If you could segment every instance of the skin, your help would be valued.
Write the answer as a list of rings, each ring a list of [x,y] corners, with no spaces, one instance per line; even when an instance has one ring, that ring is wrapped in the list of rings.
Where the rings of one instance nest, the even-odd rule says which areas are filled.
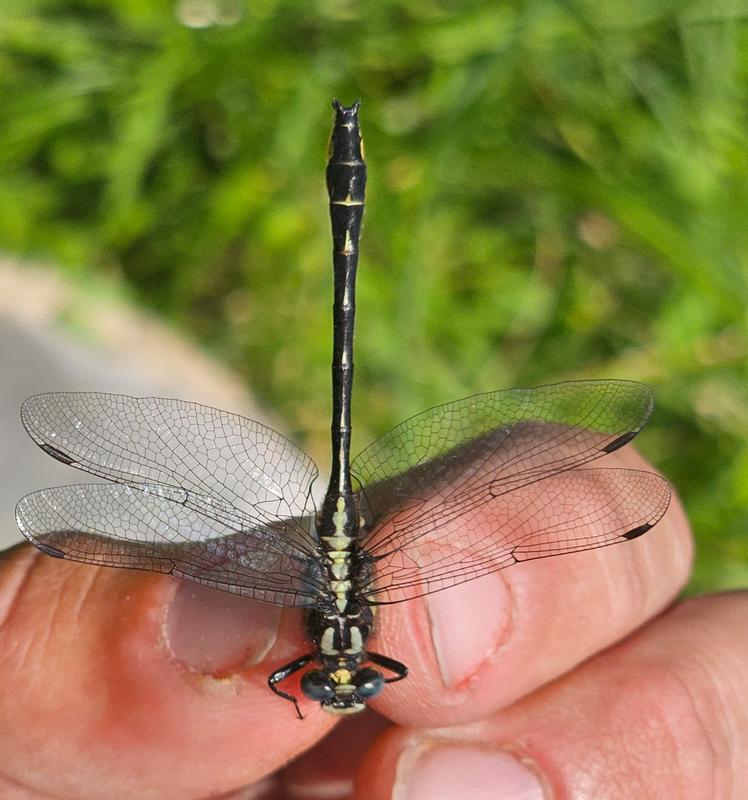
[[[402,660],[410,669],[409,679],[388,687],[372,704],[381,716],[368,712],[339,725],[306,699],[300,702],[307,719],[299,723],[291,706],[269,692],[265,678],[275,667],[307,651],[299,614],[204,591],[192,596],[169,577],[79,565],[49,558],[23,544],[0,556],[0,795],[7,800],[89,800],[207,798],[420,798],[425,766],[461,758],[508,759],[537,778],[546,798],[667,798],[732,800],[748,796],[748,641],[744,635],[748,596],[741,592],[674,601],[689,576],[693,541],[680,505],[675,499],[662,522],[644,537],[615,547],[514,566],[482,586],[482,599],[496,598],[496,609],[481,607],[462,621],[462,641],[487,645],[476,658],[466,658],[460,643],[448,635],[450,604],[428,598],[383,609],[371,648]],[[607,459],[607,466],[646,466],[630,448]],[[470,592],[461,592],[450,602],[469,613]],[[248,618],[267,639],[245,638]]]

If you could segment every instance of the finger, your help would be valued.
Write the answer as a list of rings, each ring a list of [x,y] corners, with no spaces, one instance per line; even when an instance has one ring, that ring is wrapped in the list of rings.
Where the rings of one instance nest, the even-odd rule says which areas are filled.
[[[479,719],[529,693],[629,633],[669,604],[688,578],[692,555],[692,543],[688,524],[678,500],[674,499],[662,521],[643,537],[601,549],[514,565],[504,570],[412,602],[383,607],[377,619],[379,635],[370,648],[405,662],[411,668],[408,679],[388,687],[375,704],[380,712],[402,724],[443,725]],[[647,465],[632,449],[606,458],[606,465],[640,469]],[[454,536],[459,541],[459,521]]]
[[[552,797],[611,799],[668,797],[689,800],[748,797],[748,642],[744,634],[748,605],[748,592],[702,597],[685,602],[615,648],[605,652],[572,673],[482,723],[441,730],[392,729],[371,750],[358,777],[359,797],[439,800],[457,796],[538,799]]]
[[[299,613],[280,613],[273,607],[144,573],[96,568],[52,559],[22,545],[0,560],[0,763],[0,774],[8,785],[25,786],[33,796],[81,800],[122,797],[198,798],[228,791],[257,780],[314,743],[333,722],[320,712],[299,723],[291,705],[269,692],[266,674],[274,667],[305,652]]]
[[[345,718],[317,745],[296,759],[277,775],[285,792],[284,797],[288,800],[347,800],[351,795],[354,777],[364,755],[377,737],[391,726],[384,718],[370,710],[354,717]]]
[[[355,775],[364,754],[382,732],[391,726],[385,719],[370,710],[352,717],[343,717],[339,722],[324,738],[285,767],[259,783],[214,799],[219,800],[347,800],[351,795]]]

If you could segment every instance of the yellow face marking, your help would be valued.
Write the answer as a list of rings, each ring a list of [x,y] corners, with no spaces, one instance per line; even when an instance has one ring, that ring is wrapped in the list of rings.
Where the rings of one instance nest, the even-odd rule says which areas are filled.
[[[322,705],[323,710],[330,714],[342,716],[345,715],[349,715],[361,712],[366,708],[366,704],[362,703],[355,703],[355,704],[341,708],[337,708],[330,705]]]
[[[336,604],[338,611],[342,614],[344,613],[347,606],[347,599],[344,597],[338,597],[336,600]]]
[[[339,685],[344,684],[350,684],[351,682],[352,674],[349,670],[341,668],[332,673],[331,677],[335,683]]]

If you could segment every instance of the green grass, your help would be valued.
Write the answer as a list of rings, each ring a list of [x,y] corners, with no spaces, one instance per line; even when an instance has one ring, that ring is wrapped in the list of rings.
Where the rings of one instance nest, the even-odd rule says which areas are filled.
[[[53,259],[86,283],[105,273],[234,367],[311,451],[324,453],[328,424],[330,321],[330,248],[323,176],[331,97],[360,98],[370,172],[359,287],[354,420],[358,445],[420,408],[478,391],[579,377],[622,377],[653,383],[660,403],[640,447],[679,487],[701,544],[693,589],[742,585],[748,578],[748,420],[746,308],[748,299],[748,8],[744,2],[510,2],[301,2],[189,0],[174,4],[149,0],[5,0],[0,11],[0,247],[22,255]]]

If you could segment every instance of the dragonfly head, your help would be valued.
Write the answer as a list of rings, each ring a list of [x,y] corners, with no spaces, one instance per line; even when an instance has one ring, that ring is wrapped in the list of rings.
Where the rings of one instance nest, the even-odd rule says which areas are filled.
[[[379,694],[385,685],[385,679],[379,671],[371,667],[365,667],[354,671],[340,668],[330,672],[317,669],[310,670],[303,675],[301,681],[301,690],[307,698],[320,702],[322,708],[329,713],[337,715],[355,714],[365,709],[367,701]]]

